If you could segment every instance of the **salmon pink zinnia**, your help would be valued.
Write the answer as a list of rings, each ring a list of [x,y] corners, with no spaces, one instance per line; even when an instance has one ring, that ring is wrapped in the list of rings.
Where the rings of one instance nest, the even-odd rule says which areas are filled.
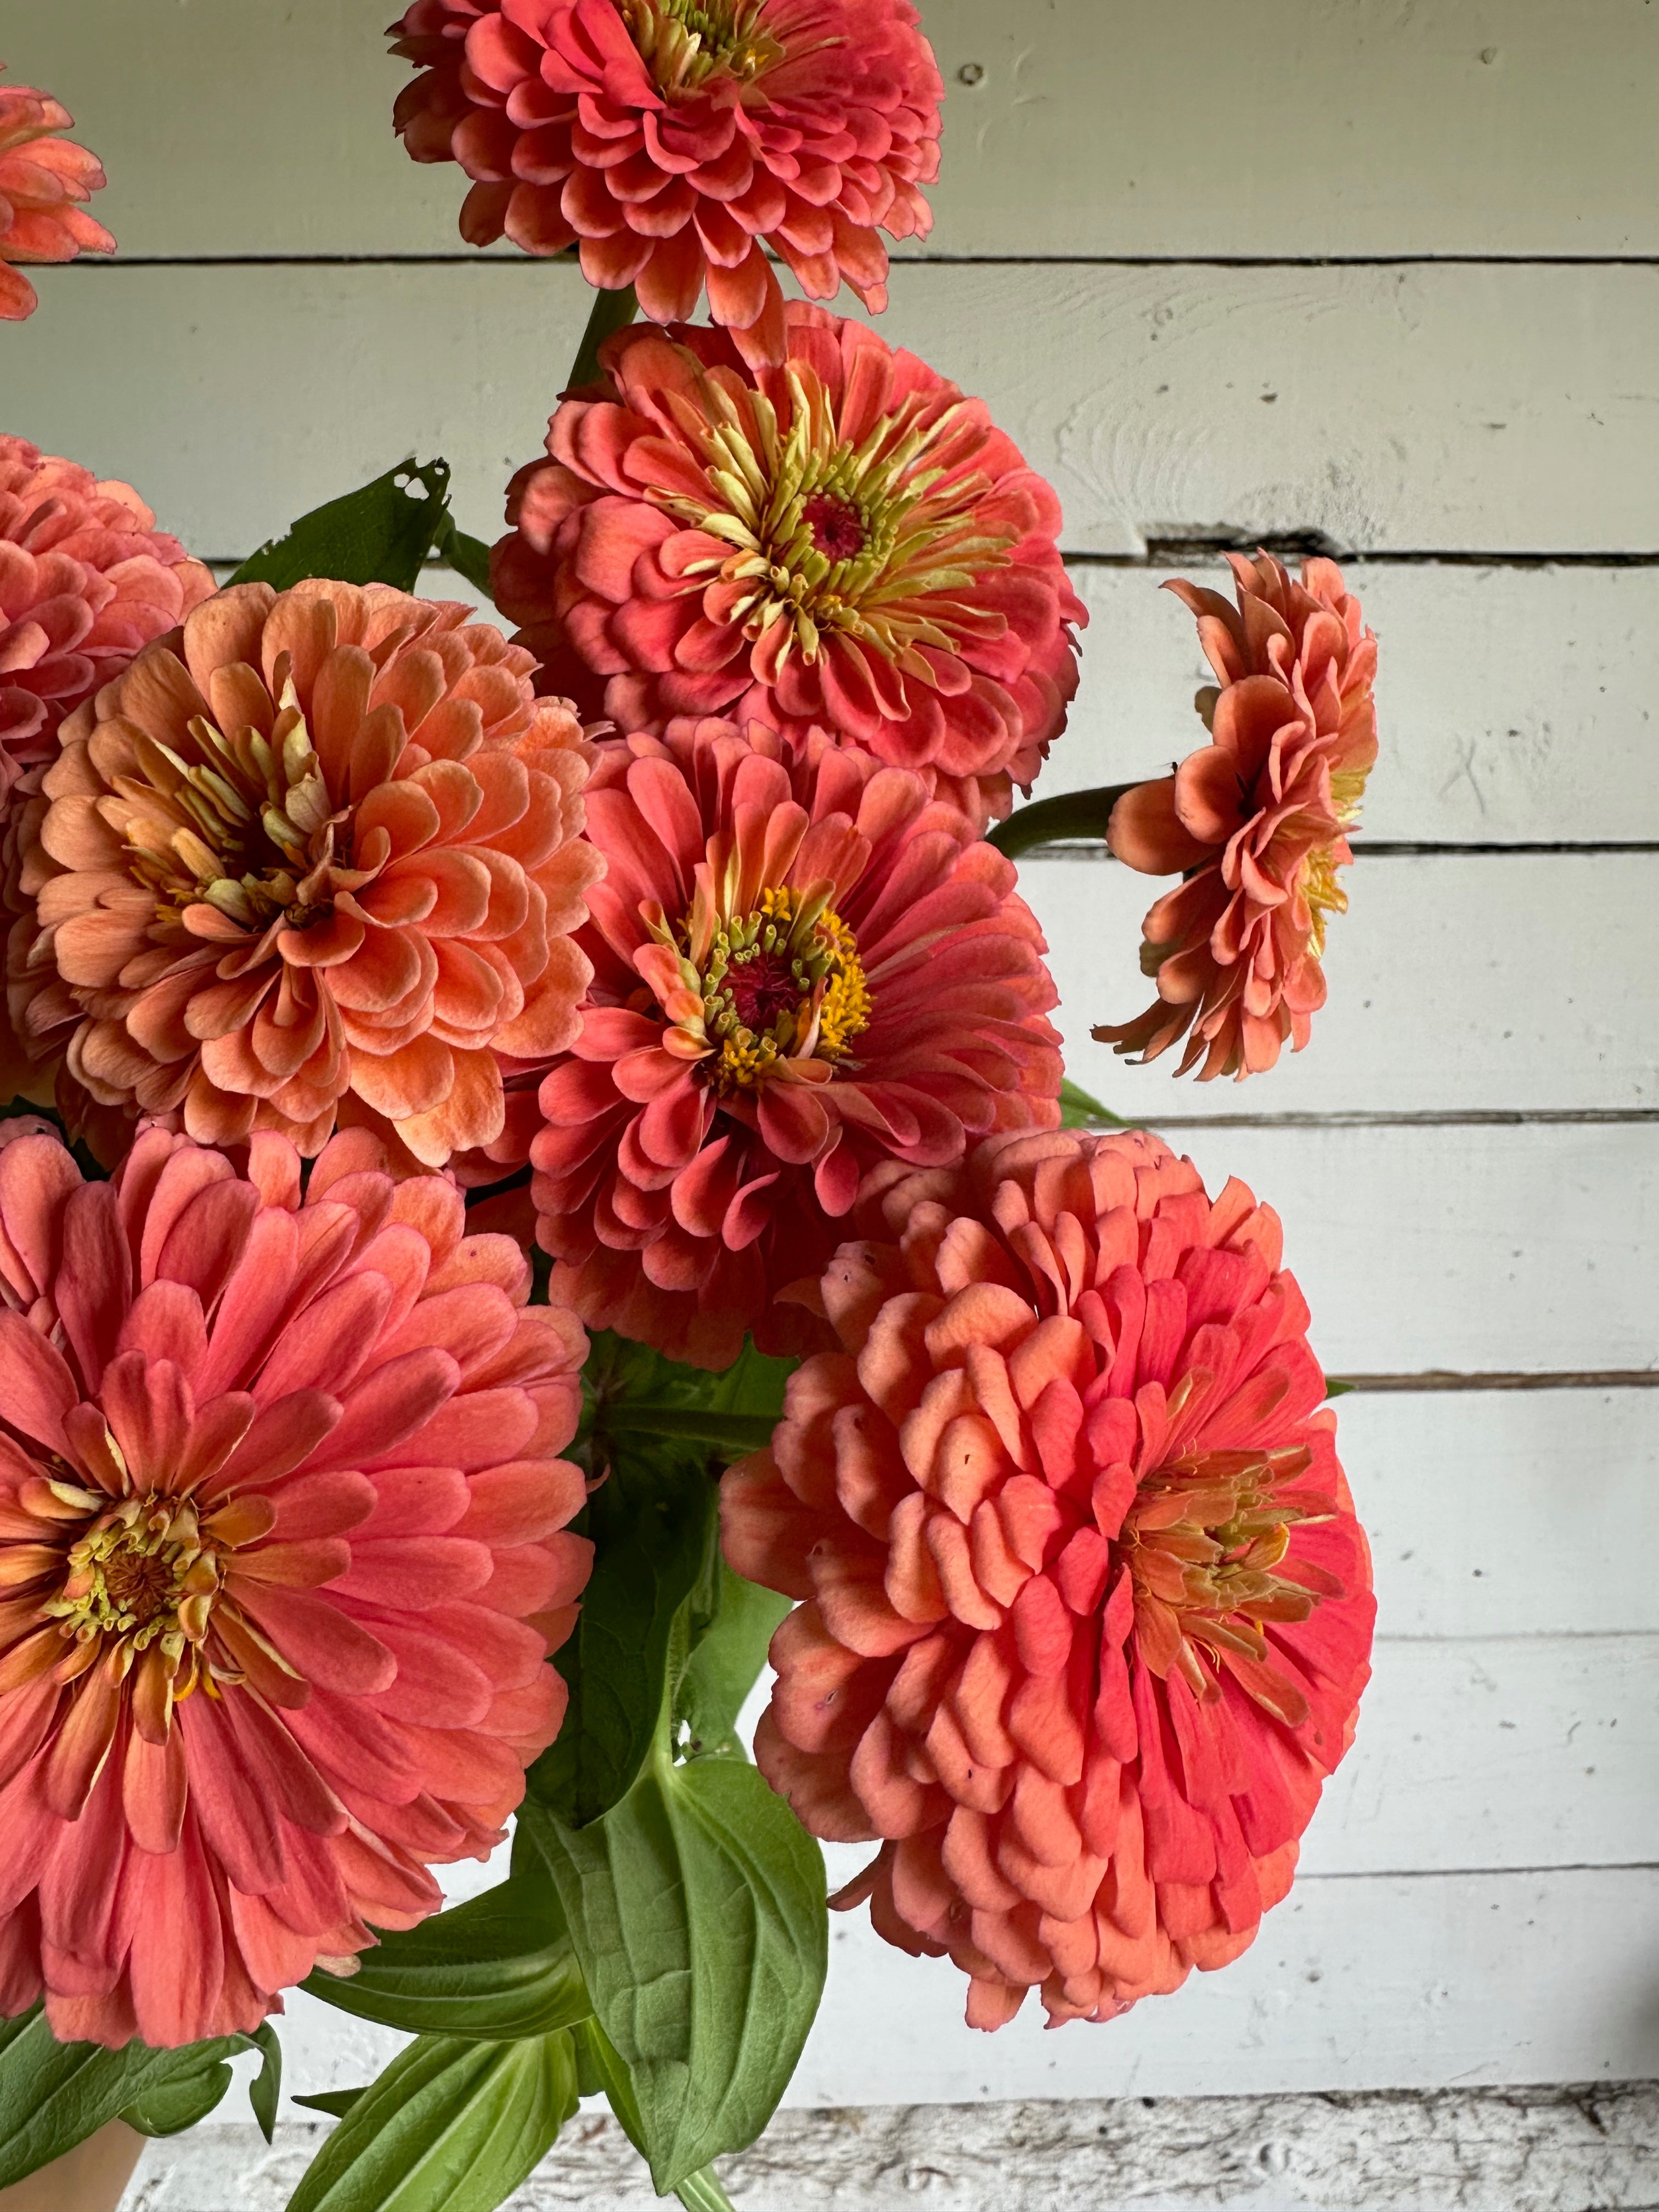
[[[253,1128],[278,1130],[314,1154],[339,1121],[377,1127],[429,1167],[500,1136],[508,1073],[569,1043],[589,969],[569,939],[599,862],[579,836],[589,747],[566,704],[532,696],[530,656],[457,604],[421,601],[389,588],[310,581],[283,593],[248,583],[208,599],[63,726],[58,755],[21,811],[8,973],[11,1029],[45,1079],[61,1066],[58,1100],[74,1124],[163,1115],[204,1143],[240,1143]]]
[[[1213,739],[1169,776],[1137,785],[1115,804],[1107,830],[1111,852],[1140,872],[1186,878],[1151,908],[1143,924],[1142,971],[1156,978],[1159,998],[1133,1022],[1096,1028],[1095,1038],[1151,1060],[1191,1031],[1176,1074],[1203,1060],[1199,1079],[1261,1072],[1273,1066],[1286,1039],[1300,1051],[1327,992],[1322,965],[1327,914],[1347,908],[1334,872],[1353,858],[1346,839],[1378,749],[1373,693],[1377,645],[1337,566],[1325,558],[1306,562],[1299,586],[1265,552],[1255,562],[1231,555],[1239,605],[1182,580],[1168,585],[1198,617],[1200,643],[1220,684],[1200,691],[1197,704]]]
[[[0,434],[0,799],[13,787],[21,765],[51,758],[61,720],[215,589],[210,571],[186,556],[178,539],[155,528],[155,515],[129,485],[116,480],[100,481],[72,461],[44,454],[22,439]]]
[[[720,714],[798,732],[816,722],[892,764],[923,774],[980,823],[1008,812],[1013,784],[1029,787],[1060,728],[1077,683],[1075,630],[1088,619],[1060,562],[1058,500],[977,401],[864,325],[792,303],[784,366],[750,373],[720,331],[630,330],[602,350],[606,387],[565,400],[550,425],[549,455],[514,478],[507,514],[516,530],[496,546],[492,575],[497,603],[543,660],[544,684],[632,731],[682,714]]]
[[[256,1134],[241,1176],[224,1156],[154,1127],[141,1133],[114,1182],[85,1183],[56,1136],[26,1134],[0,1152],[0,2014],[14,2017],[41,1996],[59,2039],[171,2046],[253,2027],[317,1962],[343,1966],[381,1929],[410,1927],[441,1901],[428,1863],[488,1856],[522,1794],[524,1768],[557,1733],[566,1691],[546,1657],[572,1627],[592,1548],[562,1529],[586,1497],[580,1472],[557,1455],[575,1430],[585,1337],[570,1315],[527,1305],[529,1267],[509,1238],[468,1235],[459,1191],[435,1175],[394,1182],[368,1132],[344,1132],[318,1158],[302,1201],[300,1154],[285,1138]]]
[[[34,289],[11,264],[67,263],[82,252],[113,252],[116,241],[107,230],[87,213],[83,204],[106,182],[101,166],[91,153],[55,133],[72,126],[72,117],[55,98],[29,86],[0,84],[0,319],[22,320],[33,313],[39,302]]]
[[[540,1087],[544,1127],[532,1147],[540,1242],[556,1257],[552,1288],[585,1318],[709,1368],[728,1365],[750,1330],[764,1350],[795,1349],[808,1316],[772,1305],[776,1291],[826,1263],[865,1172],[884,1160],[927,1166],[957,1161],[975,1135],[1057,1121],[1060,1068],[1042,936],[1015,889],[1013,867],[915,778],[816,735],[793,747],[769,730],[712,723],[607,745],[589,793],[589,834],[609,863],[580,941],[595,970],[579,1038]]]
[[[878,234],[926,236],[933,217],[919,186],[938,174],[942,81],[910,0],[416,0],[394,29],[394,51],[423,70],[399,98],[393,119],[413,159],[455,161],[475,180],[461,212],[462,235],[479,246],[503,236],[527,252],[550,255],[579,245],[584,276],[601,289],[635,287],[642,313],[661,324],[693,316],[706,284],[713,320],[729,326],[747,359],[778,360],[783,343],[783,298],[766,249],[786,261],[810,298],[833,298],[844,277],[872,312],[885,307],[888,255]]]
[[[803,1601],[772,1642],[777,1682],[755,1741],[759,1766],[816,1834],[882,1844],[873,1864],[836,1903],[869,1901],[878,1932],[912,1954],[946,1954],[969,1975],[969,2023],[994,2029],[1037,1987],[1052,2022],[1106,2018],[1241,1954],[1290,1884],[1301,1835],[1353,1731],[1374,1620],[1368,1553],[1340,1464],[1301,1292],[1280,1264],[1280,1223],[1236,1180],[1212,1203],[1194,1169],[1152,1135],[1053,1133],[991,1139],[958,1170],[877,1175],[817,1292],[842,1349],[808,1359],[793,1377],[772,1449],[734,1468],[722,1488],[724,1548],[738,1573]]]

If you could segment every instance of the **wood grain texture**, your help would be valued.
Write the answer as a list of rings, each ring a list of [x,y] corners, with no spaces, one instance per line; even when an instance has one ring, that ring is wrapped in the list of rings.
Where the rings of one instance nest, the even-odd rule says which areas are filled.
[[[1062,497],[1066,548],[1080,553],[1139,554],[1147,540],[1226,531],[1253,538],[1314,530],[1356,551],[1659,554],[1659,427],[1647,394],[1659,345],[1659,268],[1508,265],[1228,269],[910,265],[896,273],[884,333],[978,394]],[[35,441],[131,480],[204,558],[238,558],[306,508],[416,450],[448,455],[465,527],[495,536],[507,474],[537,452],[587,310],[587,291],[573,267],[488,260],[441,266],[120,268],[83,264],[40,273],[41,313],[8,334],[8,422]]]
[[[1626,254],[1659,252],[1659,182],[1647,92],[1659,62],[1659,26],[1640,0],[1576,0],[1569,39],[1556,0],[1444,0],[1424,9],[1390,0],[1259,0],[1244,40],[1204,0],[1101,12],[1099,0],[926,0],[925,20],[947,84],[944,164],[927,252],[979,255]],[[0,47],[19,77],[57,88],[110,170],[106,217],[127,252],[151,256],[458,252],[459,171],[410,165],[390,132],[390,104],[407,71],[384,53],[385,0],[0,0]],[[158,86],[187,131],[156,131],[155,100],[131,98],[134,83]]]
[[[863,1915],[834,1918],[826,1998],[786,2101],[795,2107],[965,2102],[995,2097],[1180,2096],[1646,2079],[1659,2074],[1659,1869],[1568,1869],[1328,1877],[1310,1874],[1264,1922],[1255,1945],[1224,1973],[1194,1977],[1176,1998],[1148,2002],[1109,2028],[1045,2033],[1034,2005],[993,2039],[964,2027],[963,1977],[945,1961],[910,1961],[874,1937]],[[368,2081],[400,2039],[325,2008],[302,1993],[291,1997],[283,2028],[289,2091],[308,2094]],[[858,1864],[860,1847],[832,1847],[832,1875]]]
[[[1645,1109],[1659,1109],[1659,976],[1650,963],[1595,957],[1575,917],[1592,915],[1608,945],[1636,946],[1650,933],[1659,898],[1659,853],[1614,855],[1361,857],[1343,876],[1350,911],[1332,919],[1325,963],[1329,995],[1303,1052],[1285,1052],[1270,1075],[1249,1081],[1174,1079],[1178,1050],[1143,1066],[1091,1039],[1094,1023],[1121,1023],[1152,1002],[1156,987],[1139,971],[1141,918],[1176,879],[1144,877],[1107,859],[1029,858],[1020,864],[1019,885],[1047,934],[1069,1075],[1118,1113],[1132,1117],[1351,1111]]]
[[[1659,568],[1472,567],[1432,563],[1345,568],[1379,641],[1380,757],[1366,792],[1364,835],[1370,839],[1494,843],[1659,841],[1659,780],[1650,773],[1656,707],[1651,640],[1659,634]],[[1214,678],[1198,650],[1195,626],[1178,600],[1158,586],[1172,572],[1231,593],[1224,566],[1188,560],[1176,570],[1073,566],[1073,582],[1091,612],[1084,640],[1083,678],[1065,736],[1054,747],[1039,786],[1042,796],[1159,771],[1202,740],[1192,693]]]
[[[1412,2097],[1382,2094],[1100,2100],[784,2112],[747,2154],[719,2162],[726,2189],[744,2212],[796,2212],[796,2207],[834,2207],[834,2212],[901,2212],[917,2198],[958,2212],[1100,2212],[1105,2204],[1146,2212],[1639,2212],[1659,2200],[1659,2090],[1651,2084],[1601,2084],[1569,2089],[1447,2090]],[[284,2123],[269,2149],[250,2126],[217,2122],[149,2145],[123,2212],[279,2212],[325,2132],[320,2124]],[[655,2212],[647,2173],[613,2120],[587,2107],[503,2212]]]

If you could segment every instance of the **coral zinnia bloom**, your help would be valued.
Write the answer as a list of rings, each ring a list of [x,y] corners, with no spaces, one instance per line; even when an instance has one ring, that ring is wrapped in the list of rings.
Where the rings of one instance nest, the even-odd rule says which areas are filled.
[[[773,1448],[735,1468],[722,1487],[725,1553],[738,1573],[802,1600],[772,1643],[778,1681],[755,1741],[758,1765],[813,1832],[836,1840],[883,1839],[874,1864],[836,1903],[870,1900],[877,1931],[912,1953],[947,1954],[970,1976],[969,2024],[995,2028],[1038,1986],[1051,2021],[1106,2018],[1241,1954],[1285,1889],[1322,1783],[1351,1742],[1374,1620],[1367,1550],[1341,1471],[1301,1292],[1281,1267],[1279,1218],[1235,1180],[1211,1203],[1194,1170],[1152,1135],[1055,1133],[990,1139],[958,1170],[874,1177],[856,1218],[867,1240],[841,1246],[817,1293],[842,1349],[809,1359],[793,1377]]]
[[[114,1182],[85,1184],[56,1137],[26,1135],[0,1151],[0,2013],[15,2016],[41,1994],[58,2038],[170,2046],[256,2027],[287,1984],[429,1914],[441,1900],[426,1863],[487,1856],[522,1794],[524,1767],[557,1733],[566,1692],[545,1657],[572,1627],[592,1547],[562,1530],[586,1496],[580,1471],[556,1455],[574,1432],[585,1338],[572,1316],[526,1304],[530,1270],[510,1239],[468,1236],[460,1193],[434,1175],[393,1182],[368,1132],[343,1133],[317,1161],[302,1204],[299,1153],[282,1137],[255,1135],[244,1180],[224,1157],[155,1127],[141,1133]]]
[[[926,236],[933,216],[919,186],[938,174],[942,79],[908,0],[418,0],[395,27],[395,51],[424,69],[398,100],[394,123],[416,161],[456,160],[474,182],[460,216],[463,237],[481,246],[504,235],[529,253],[551,254],[577,245],[587,282],[607,289],[635,285],[641,311],[659,324],[691,317],[706,284],[711,313],[753,361],[781,358],[783,296],[764,248],[785,260],[810,298],[833,298],[844,277],[871,311],[885,307],[888,254],[878,234]]]
[[[1060,562],[1058,500],[975,399],[863,325],[792,303],[784,368],[750,374],[718,331],[629,330],[602,350],[609,390],[566,400],[550,422],[547,461],[521,470],[508,492],[513,533],[496,545],[491,573],[497,603],[544,660],[544,682],[632,731],[684,714],[720,714],[795,731],[817,722],[893,764],[928,775],[981,822],[1008,811],[1012,782],[1029,787],[1062,724],[1077,682],[1075,626],[1088,619]]]
[[[54,133],[72,126],[72,118],[56,99],[29,86],[0,84],[0,319],[23,320],[36,309],[39,295],[12,264],[67,263],[82,251],[113,252],[116,242],[110,233],[86,212],[83,204],[107,179],[93,154]]]
[[[926,1166],[957,1160],[975,1134],[1057,1121],[1060,1072],[1044,943],[1007,861],[913,777],[816,736],[793,748],[769,730],[714,723],[606,748],[589,793],[589,833],[609,862],[580,940],[595,969],[579,1039],[539,1091],[546,1126],[532,1147],[540,1242],[556,1256],[553,1290],[586,1319],[711,1368],[729,1364],[750,1329],[764,1349],[793,1349],[806,1316],[770,1305],[777,1290],[823,1267],[866,1170],[885,1159]]]
[[[46,455],[20,438],[0,434],[0,799],[15,781],[19,765],[50,757],[62,719],[215,589],[211,574],[170,535],[155,530],[154,514],[130,486],[117,480],[100,481],[74,462]]]
[[[434,1166],[501,1132],[504,1069],[568,1045],[589,968],[569,939],[599,862],[579,837],[588,747],[566,705],[532,697],[529,656],[459,605],[420,601],[392,589],[312,581],[279,595],[256,583],[218,593],[63,726],[60,754],[21,812],[18,893],[27,903],[8,945],[12,1029],[37,1063],[61,1061],[72,1089],[59,1103],[77,1121],[74,1087],[101,1108],[175,1118],[196,1139],[224,1145],[273,1127],[315,1153],[339,1120],[388,1127],[417,1161]]]
[[[1185,872],[1186,880],[1153,904],[1143,924],[1142,972],[1157,978],[1159,999],[1133,1022],[1094,1029],[1094,1037],[1150,1060],[1191,1030],[1177,1075],[1204,1060],[1199,1079],[1255,1073],[1273,1066],[1285,1040],[1301,1050],[1327,993],[1322,966],[1327,913],[1347,907],[1334,872],[1353,857],[1346,839],[1378,749],[1373,696],[1377,645],[1334,562],[1308,561],[1299,586],[1266,553],[1253,562],[1232,555],[1238,607],[1182,580],[1168,585],[1199,617],[1200,642],[1220,683],[1199,693],[1198,706],[1213,739],[1169,776],[1138,785],[1115,804],[1107,837],[1115,856],[1146,873]]]

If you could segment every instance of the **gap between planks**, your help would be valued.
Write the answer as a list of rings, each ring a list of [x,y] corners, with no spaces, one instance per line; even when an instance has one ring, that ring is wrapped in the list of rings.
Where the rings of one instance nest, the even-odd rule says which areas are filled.
[[[1659,1369],[1586,1370],[1422,1370],[1411,1372],[1331,1374],[1327,1380],[1352,1394],[1417,1394],[1535,1391],[1568,1389],[1599,1390],[1659,1387]]]

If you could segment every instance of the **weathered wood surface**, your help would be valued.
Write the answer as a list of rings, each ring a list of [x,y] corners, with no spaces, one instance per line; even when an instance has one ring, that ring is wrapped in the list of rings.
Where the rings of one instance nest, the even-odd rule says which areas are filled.
[[[924,15],[946,83],[945,161],[927,252],[974,255],[1608,255],[1659,252],[1659,178],[1647,91],[1659,62],[1659,25],[1640,0],[1575,0],[1567,38],[1559,1],[1258,0],[1246,38],[1206,0],[1101,10],[1100,0],[927,0]],[[111,173],[107,219],[129,254],[170,255],[461,252],[455,217],[465,182],[454,168],[412,170],[390,131],[390,106],[407,70],[387,57],[379,31],[397,8],[374,0],[0,0],[0,48],[21,79],[59,88]],[[156,130],[157,97],[134,98],[135,85],[157,88],[174,129]]]
[[[977,393],[1061,495],[1070,551],[1137,555],[1151,538],[1320,532],[1353,551],[1659,554],[1659,425],[1647,395],[1659,346],[1659,267],[1411,265],[1235,268],[909,264],[896,272],[884,332]],[[465,527],[495,535],[508,471],[537,452],[587,311],[587,290],[574,267],[485,260],[437,266],[72,267],[41,272],[42,313],[8,334],[7,416],[36,441],[132,480],[204,557],[239,558],[302,510],[416,450],[452,460]]]
[[[743,2212],[787,2212],[820,2205],[841,2212],[900,2212],[917,2201],[963,2212],[1645,2212],[1659,2201],[1659,2092],[1651,2085],[1594,2084],[1565,2089],[1446,2090],[1418,2096],[1363,2094],[1120,2100],[785,2112],[748,2154],[720,2162],[726,2189]],[[279,2212],[324,2132],[319,2124],[284,2124],[269,2150],[251,2128],[216,2123],[149,2147],[124,2212]],[[586,2110],[504,2212],[654,2212],[648,2177],[613,2120]]]

